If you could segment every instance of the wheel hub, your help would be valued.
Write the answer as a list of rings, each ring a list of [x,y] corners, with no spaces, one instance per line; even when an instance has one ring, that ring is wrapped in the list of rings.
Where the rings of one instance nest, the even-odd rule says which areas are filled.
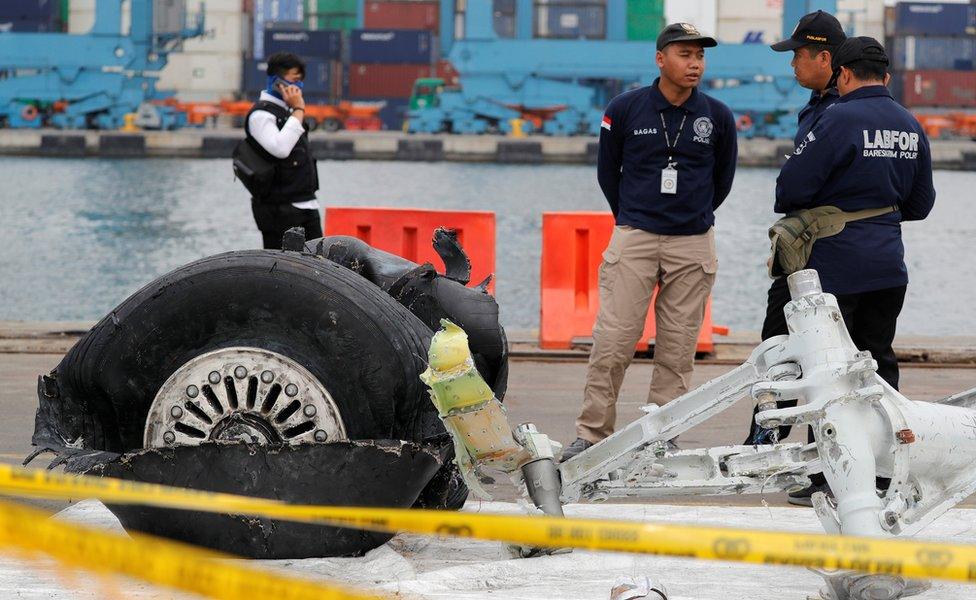
[[[195,357],[175,371],[161,387],[150,407],[144,437],[145,447],[196,445],[208,440],[237,441],[266,444],[293,444],[345,440],[347,436],[338,408],[328,391],[308,370],[288,357],[264,349],[236,347],[218,350]]]

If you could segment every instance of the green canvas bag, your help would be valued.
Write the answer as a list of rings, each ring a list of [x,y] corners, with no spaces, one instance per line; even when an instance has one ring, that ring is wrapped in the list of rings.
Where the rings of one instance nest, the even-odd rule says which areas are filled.
[[[831,205],[801,210],[789,213],[771,226],[768,232],[772,255],[768,264],[770,277],[775,277],[789,275],[806,267],[814,244],[817,240],[839,234],[849,222],[875,217],[899,210],[897,205],[878,208],[866,209],[849,213]]]

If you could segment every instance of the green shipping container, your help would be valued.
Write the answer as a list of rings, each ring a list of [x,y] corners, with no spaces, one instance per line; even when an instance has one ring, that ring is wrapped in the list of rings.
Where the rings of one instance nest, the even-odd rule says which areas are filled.
[[[307,14],[304,21],[307,29],[314,30],[340,30],[347,31],[357,28],[358,19],[355,13],[351,14],[331,13],[333,14]]]
[[[304,0],[304,21],[305,27],[312,30],[335,29],[347,31],[357,27],[357,0]]]
[[[348,31],[358,27],[357,12],[357,0],[304,0],[305,16],[304,23],[307,29],[318,30],[343,30]]]
[[[664,10],[664,0],[627,0],[627,40],[640,41],[655,40],[665,25]]]
[[[305,14],[351,14],[355,15],[357,11],[357,0],[305,0]]]

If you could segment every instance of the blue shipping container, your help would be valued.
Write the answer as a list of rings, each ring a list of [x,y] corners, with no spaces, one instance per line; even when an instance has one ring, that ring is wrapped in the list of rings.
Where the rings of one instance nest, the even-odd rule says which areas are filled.
[[[953,3],[924,3],[902,2],[897,5],[895,35],[961,36],[966,35],[976,35],[976,5]]]
[[[543,38],[572,39],[606,39],[606,34],[605,20],[606,10],[604,6],[585,5],[576,6],[560,5],[537,5],[536,32],[536,37]]]
[[[279,52],[290,52],[303,57],[316,58],[331,60],[342,60],[342,32],[337,30],[302,30],[296,31],[272,29],[265,31],[264,51],[266,56]]]
[[[889,50],[894,70],[973,70],[976,58],[976,37],[926,37],[906,36],[895,38]]]
[[[301,23],[304,18],[303,0],[254,0],[254,9],[252,46],[252,57],[256,59],[265,59],[264,40],[264,31],[278,23]]]
[[[417,30],[379,30],[357,29],[352,31],[350,38],[350,62],[370,64],[430,64],[436,59],[434,44],[435,39],[429,31]]]
[[[57,0],[16,0],[7,2],[0,1],[0,32],[56,32],[64,30],[60,19],[60,8]]]
[[[0,3],[0,21],[6,22],[20,20],[34,22],[48,22],[57,18],[60,12],[59,0],[6,0]]]
[[[303,95],[331,95],[333,91],[332,83],[334,71],[338,70],[336,63],[332,61],[306,59],[306,72],[303,89]],[[259,93],[267,88],[267,64],[264,60],[244,60],[244,71],[242,75],[242,92],[256,100]]]
[[[7,20],[0,17],[0,33],[7,32],[14,32],[37,33],[59,32],[63,31],[63,27],[60,21],[56,19],[48,21],[38,21],[18,19]]]

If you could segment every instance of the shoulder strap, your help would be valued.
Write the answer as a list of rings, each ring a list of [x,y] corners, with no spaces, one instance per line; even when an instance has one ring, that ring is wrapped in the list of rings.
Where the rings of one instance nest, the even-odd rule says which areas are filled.
[[[863,209],[858,211],[848,212],[839,212],[820,216],[818,220],[821,227],[830,227],[845,224],[854,221],[872,218],[900,210],[897,205],[893,205],[879,208]]]
[[[249,137],[251,137],[249,130],[249,121],[250,117],[255,111],[262,110],[270,113],[276,117],[276,119],[284,121],[290,116],[290,112],[286,109],[272,102],[264,100],[260,100],[254,104],[246,116],[244,124],[245,134]]]
[[[251,134],[249,128],[249,121],[250,117],[255,111],[262,110],[270,113],[276,117],[276,119],[286,118],[291,115],[284,109],[276,104],[266,101],[259,101],[254,104],[245,117],[244,122],[245,142],[248,144],[267,161],[274,162],[278,160],[264,149]],[[285,113],[282,118],[282,113]]]

